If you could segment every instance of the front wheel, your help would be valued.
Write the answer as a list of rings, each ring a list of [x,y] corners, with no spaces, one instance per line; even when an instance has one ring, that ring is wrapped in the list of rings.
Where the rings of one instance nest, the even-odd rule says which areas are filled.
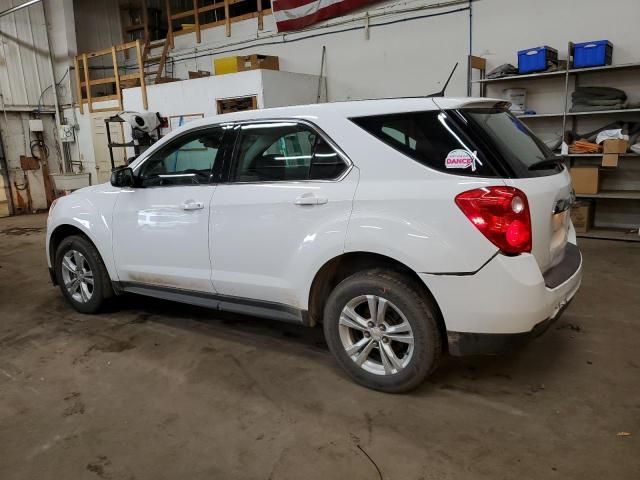
[[[353,275],[342,281],[329,296],[324,310],[324,329],[326,340],[331,351],[345,371],[358,383],[369,388],[392,393],[405,392],[418,386],[436,367],[441,354],[441,336],[436,320],[436,310],[433,304],[417,287],[411,279],[398,273],[384,270],[367,270]]]
[[[82,313],[96,313],[103,306],[106,299],[113,295],[110,279],[99,253],[93,244],[83,237],[74,235],[63,239],[57,249],[54,266],[57,281],[64,296],[75,309]]]

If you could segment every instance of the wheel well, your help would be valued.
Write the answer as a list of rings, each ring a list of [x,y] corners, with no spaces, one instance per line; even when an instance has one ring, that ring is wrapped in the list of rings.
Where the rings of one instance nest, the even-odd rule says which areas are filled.
[[[86,239],[95,247],[95,245],[87,235],[81,230],[77,227],[71,225],[65,224],[57,227],[52,233],[50,238],[49,247],[49,253],[52,267],[54,264],[55,258],[55,254],[60,244],[64,238],[74,235],[82,236]]]
[[[311,326],[321,322],[325,303],[332,290],[344,279],[359,271],[375,268],[381,268],[400,273],[407,277],[420,292],[433,303],[436,309],[436,320],[442,333],[443,347],[447,346],[446,329],[441,311],[432,294],[416,272],[397,260],[383,255],[366,252],[350,252],[334,258],[323,265],[316,275],[312,283],[309,298],[309,319]]]

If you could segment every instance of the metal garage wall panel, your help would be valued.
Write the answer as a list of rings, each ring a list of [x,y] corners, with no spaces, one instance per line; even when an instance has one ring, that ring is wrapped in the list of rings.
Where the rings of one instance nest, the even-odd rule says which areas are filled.
[[[107,48],[117,44],[123,43],[120,13],[118,2],[111,0],[96,0],[89,2],[85,0],[73,0],[76,29],[77,52],[90,52]],[[113,76],[111,55],[92,58],[89,65],[93,68],[105,68],[106,70],[95,69],[91,74],[93,78]]]
[[[22,77],[23,68],[19,45],[15,40],[17,36],[16,31],[16,21],[14,15],[8,15],[0,19],[0,27],[2,46],[2,55],[1,68],[6,71],[7,83],[3,83],[0,87],[4,96],[4,103],[14,105],[20,104],[24,105],[27,104],[27,94]]]
[[[46,209],[47,203],[42,174],[42,169],[24,173],[20,168],[20,155],[30,155],[29,148],[29,143],[31,139],[28,122],[31,115],[27,113],[8,112],[6,116],[0,112],[0,128],[3,133],[4,149],[8,165],[9,181],[12,187],[12,194],[14,205],[19,205],[18,195],[21,197],[22,202],[27,203],[27,192],[23,190],[17,190],[16,186],[24,189],[26,174],[32,201],[32,207],[37,210]],[[59,172],[59,163],[55,154],[55,146],[53,140],[53,130],[55,126],[54,115],[42,115],[45,131],[45,140],[52,154],[49,163],[50,172]]]
[[[48,64],[48,46],[46,40],[45,23],[40,3],[17,12],[0,18],[0,91],[3,96],[4,104],[10,106],[36,106],[42,90],[53,83]],[[4,10],[13,6],[21,4],[23,0],[0,0],[0,9]],[[46,104],[51,105],[52,101],[51,92],[44,99]]]
[[[42,7],[30,8],[26,9],[27,15],[31,25],[32,44],[45,47],[32,50],[32,57],[35,63],[39,88],[38,95],[35,99],[35,103],[37,104],[42,91],[52,84],[50,60],[49,59],[49,52],[47,47],[46,24]],[[54,105],[53,89],[49,89],[45,93],[42,98],[41,105]],[[56,59],[56,63],[61,63],[61,59]],[[64,88],[66,83],[61,84]],[[61,78],[56,78],[57,82]]]
[[[34,42],[33,28],[38,28],[37,22],[31,23],[30,10],[38,11],[38,8],[34,7],[24,9],[12,15],[16,29],[16,42],[18,45],[19,58],[21,63],[21,73],[24,90],[26,94],[26,101],[22,101],[21,104],[36,105],[39,97],[45,86],[41,85],[38,73],[38,64],[37,59],[41,46]]]

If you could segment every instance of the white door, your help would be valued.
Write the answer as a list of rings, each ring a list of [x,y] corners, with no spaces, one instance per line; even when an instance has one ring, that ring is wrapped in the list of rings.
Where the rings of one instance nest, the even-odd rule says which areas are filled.
[[[101,184],[109,181],[112,168],[108,145],[108,141],[106,131],[105,119],[113,115],[114,112],[103,112],[101,113],[91,113],[91,124],[95,161],[95,166],[97,174],[97,180],[91,183]],[[111,139],[113,143],[124,143],[123,136],[122,124],[116,124],[112,123],[110,126]],[[122,148],[113,148],[115,166],[126,165],[126,149]]]
[[[211,198],[216,187],[211,181],[213,168],[220,156],[223,131],[218,126],[192,130],[171,141],[163,148],[153,154],[136,169],[136,187],[123,189],[118,196],[113,215],[113,245],[119,281],[212,293],[209,241],[209,215]]]
[[[217,187],[212,203],[211,242],[214,286],[219,294],[277,303],[302,308],[300,298],[301,284],[308,278],[309,272],[319,268],[318,261],[323,258],[330,258],[343,252],[347,226],[358,176],[357,169],[349,169],[349,164],[327,141],[309,126],[295,122],[244,124],[238,131],[228,182]]]

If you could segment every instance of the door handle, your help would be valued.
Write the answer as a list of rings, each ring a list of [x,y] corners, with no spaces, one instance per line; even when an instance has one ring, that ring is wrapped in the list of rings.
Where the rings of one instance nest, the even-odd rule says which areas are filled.
[[[324,197],[319,197],[313,194],[303,194],[295,199],[294,204],[302,206],[321,205],[328,203],[328,198]]]
[[[184,202],[181,206],[183,210],[194,210],[203,209],[204,207],[204,203],[200,202],[190,201]]]

